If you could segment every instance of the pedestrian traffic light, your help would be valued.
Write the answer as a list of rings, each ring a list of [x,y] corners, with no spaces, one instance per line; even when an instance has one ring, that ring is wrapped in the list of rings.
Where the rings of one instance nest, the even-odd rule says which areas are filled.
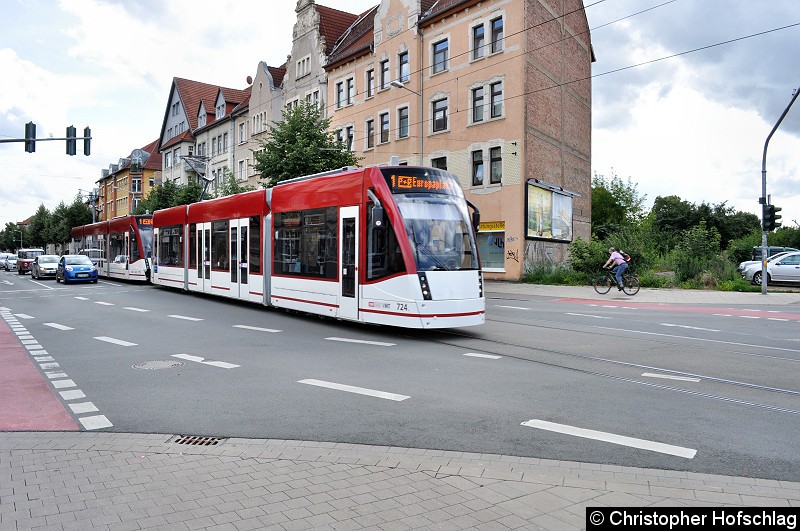
[[[35,152],[36,129],[36,125],[32,122],[25,123],[25,150],[27,153],[31,153]]]
[[[76,128],[73,126],[68,126],[66,132],[66,154],[74,156],[76,153]]]
[[[763,229],[767,232],[774,230],[781,227],[780,219],[783,217],[776,213],[782,210],[782,208],[768,204],[763,206]]]
[[[91,132],[90,128],[88,126],[84,128],[84,153],[85,157],[90,155],[90,150]]]

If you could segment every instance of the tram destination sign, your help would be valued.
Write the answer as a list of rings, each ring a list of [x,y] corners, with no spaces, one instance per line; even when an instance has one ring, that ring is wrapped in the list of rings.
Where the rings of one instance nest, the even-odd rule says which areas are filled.
[[[452,175],[448,173],[428,170],[426,171],[401,173],[389,172],[385,173],[386,180],[391,189],[392,193],[435,193],[451,195],[460,195],[460,185],[457,179]]]

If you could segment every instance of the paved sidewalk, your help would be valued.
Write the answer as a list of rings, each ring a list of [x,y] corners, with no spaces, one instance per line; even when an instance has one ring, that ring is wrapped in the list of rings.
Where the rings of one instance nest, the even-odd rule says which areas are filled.
[[[0,530],[37,528],[58,530],[209,529],[229,530],[294,529],[584,529],[586,506],[710,506],[727,505],[800,506],[800,483],[502,456],[376,446],[272,440],[223,439],[213,446],[182,444],[173,435],[88,432],[0,432]]]
[[[299,441],[238,439],[182,440],[174,434],[125,434],[94,431],[0,431],[0,531],[23,529],[61,530],[212,529],[224,530],[365,529],[585,529],[585,508],[600,506],[800,506],[800,483],[684,472],[436,450]],[[643,290],[635,297],[597,295],[591,287],[540,286],[487,282],[487,294],[611,300],[634,300],[642,303],[747,305],[800,304],[800,294],[752,294],[671,290]]]

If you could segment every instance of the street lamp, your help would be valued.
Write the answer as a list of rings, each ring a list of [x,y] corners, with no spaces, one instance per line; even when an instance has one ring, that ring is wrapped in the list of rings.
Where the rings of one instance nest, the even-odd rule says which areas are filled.
[[[409,88],[402,82],[398,80],[390,80],[390,85],[397,88],[402,88],[411,92],[419,96],[419,166],[423,166],[423,149],[424,127],[424,112],[423,95]]]
[[[22,230],[14,229],[14,233],[15,232],[19,233],[20,237],[20,248],[23,248],[23,232]]]

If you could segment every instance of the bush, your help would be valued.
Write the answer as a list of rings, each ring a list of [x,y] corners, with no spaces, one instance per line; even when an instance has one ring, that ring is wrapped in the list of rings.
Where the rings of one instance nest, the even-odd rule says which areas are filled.
[[[652,270],[645,270],[641,271],[636,271],[641,286],[651,288],[675,288],[677,284],[676,283],[674,274],[660,274]]]
[[[594,275],[587,273],[576,271],[570,267],[559,264],[546,264],[542,263],[536,265],[527,273],[523,276],[523,281],[527,283],[558,285],[586,285],[592,283]],[[593,273],[597,274],[597,267]]]

